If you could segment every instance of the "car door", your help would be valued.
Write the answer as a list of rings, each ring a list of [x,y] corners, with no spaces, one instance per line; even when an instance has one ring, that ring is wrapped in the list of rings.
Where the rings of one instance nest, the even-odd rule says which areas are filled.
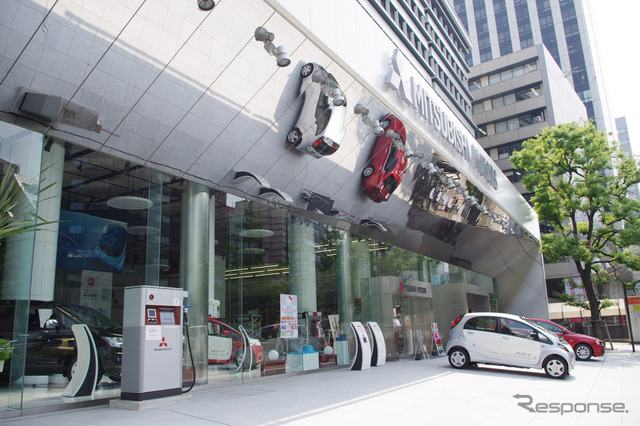
[[[228,329],[224,324],[209,321],[208,326],[208,361],[212,364],[226,364],[232,362],[233,350],[233,340]]]
[[[499,347],[500,345],[500,335],[497,331],[498,317],[479,316],[470,319],[464,324],[463,334],[466,341],[469,346],[471,360],[477,362],[498,362],[500,355]]]
[[[73,356],[75,348],[75,340],[72,332],[67,324],[59,318],[59,314],[49,303],[31,301],[29,310],[26,366],[25,364],[26,374],[55,374],[62,373],[67,361]],[[48,319],[53,319],[57,321],[57,327],[48,328],[46,324]]]
[[[505,364],[525,367],[534,366],[538,363],[541,351],[541,344],[537,337],[538,333],[534,328],[523,322],[507,318],[500,318],[500,359]]]

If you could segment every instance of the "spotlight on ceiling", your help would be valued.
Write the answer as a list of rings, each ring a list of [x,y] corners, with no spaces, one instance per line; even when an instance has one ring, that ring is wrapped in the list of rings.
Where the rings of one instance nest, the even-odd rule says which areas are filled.
[[[254,33],[255,40],[263,42],[265,50],[272,56],[276,57],[278,67],[285,67],[291,64],[291,60],[283,46],[276,47],[273,41],[275,37],[274,33],[269,32],[266,28],[262,27],[257,27]]]
[[[427,166],[429,174],[435,174],[439,173],[440,169],[432,163],[431,162],[427,164]]]
[[[215,2],[212,0],[198,0],[198,7],[203,11],[208,11],[212,10],[215,6]]]
[[[369,116],[369,109],[365,108],[365,107],[358,103],[354,108],[354,113],[362,116],[362,120],[365,125],[373,130],[374,135],[379,136],[383,134],[384,130],[380,124],[379,120],[372,120]]]
[[[346,100],[343,95],[341,89],[337,85],[337,83],[333,77],[329,75],[327,71],[319,67],[312,75],[312,81],[320,84],[323,94],[331,99],[332,103],[336,106],[342,106],[346,104]]]
[[[456,186],[454,182],[451,178],[447,178],[446,181],[446,185],[448,189],[454,189]]]
[[[345,105],[346,101],[346,100],[342,94],[341,90],[336,87],[329,90],[329,96],[332,100],[333,104],[336,106],[341,106]]]

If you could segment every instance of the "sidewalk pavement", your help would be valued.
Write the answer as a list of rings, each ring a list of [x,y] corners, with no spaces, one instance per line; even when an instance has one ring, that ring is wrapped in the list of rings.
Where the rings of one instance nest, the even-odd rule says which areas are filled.
[[[576,363],[576,368],[568,378],[561,380],[547,378],[542,371],[488,366],[464,370],[455,370],[449,366],[446,356],[422,360],[403,360],[362,371],[342,369],[253,382],[220,388],[194,389],[187,400],[138,410],[131,410],[106,406],[70,410],[3,420],[5,425],[125,425],[129,426],[186,425],[305,425],[309,424],[344,425],[546,425],[552,424],[597,425],[639,425],[640,418],[640,352],[632,353],[630,343],[616,343],[613,352],[608,344],[605,357]]]

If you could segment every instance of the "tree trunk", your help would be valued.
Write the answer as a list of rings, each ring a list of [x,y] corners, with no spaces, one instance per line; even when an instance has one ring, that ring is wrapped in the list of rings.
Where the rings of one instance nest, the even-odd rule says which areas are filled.
[[[604,335],[600,313],[598,299],[591,277],[591,271],[589,267],[583,267],[579,262],[575,262],[582,281],[583,287],[587,296],[589,304],[591,316],[592,332],[594,338],[604,339]]]

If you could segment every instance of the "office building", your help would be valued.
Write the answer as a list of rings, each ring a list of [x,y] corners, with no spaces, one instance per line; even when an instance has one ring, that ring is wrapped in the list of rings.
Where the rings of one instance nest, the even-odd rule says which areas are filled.
[[[617,117],[615,121],[617,140],[619,142],[621,150],[628,156],[635,159],[635,154],[632,149],[630,136],[629,131],[627,125],[626,117]],[[629,192],[630,197],[637,200],[639,195],[638,185],[634,185]]]
[[[472,68],[469,78],[473,96],[473,118],[478,128],[478,141],[505,174],[523,195],[528,193],[520,182],[521,172],[514,169],[509,159],[512,153],[520,149],[523,141],[537,136],[542,128],[559,124],[587,119],[585,107],[543,44],[538,44],[480,64]]]
[[[613,127],[610,122],[603,88],[599,85],[596,68],[598,61],[590,23],[591,19],[587,2],[570,0],[452,0],[457,13],[470,36],[473,47],[472,52],[466,57],[469,66],[474,66],[537,44],[544,44],[586,107],[588,118],[595,121],[597,127],[604,131],[612,131]]]

